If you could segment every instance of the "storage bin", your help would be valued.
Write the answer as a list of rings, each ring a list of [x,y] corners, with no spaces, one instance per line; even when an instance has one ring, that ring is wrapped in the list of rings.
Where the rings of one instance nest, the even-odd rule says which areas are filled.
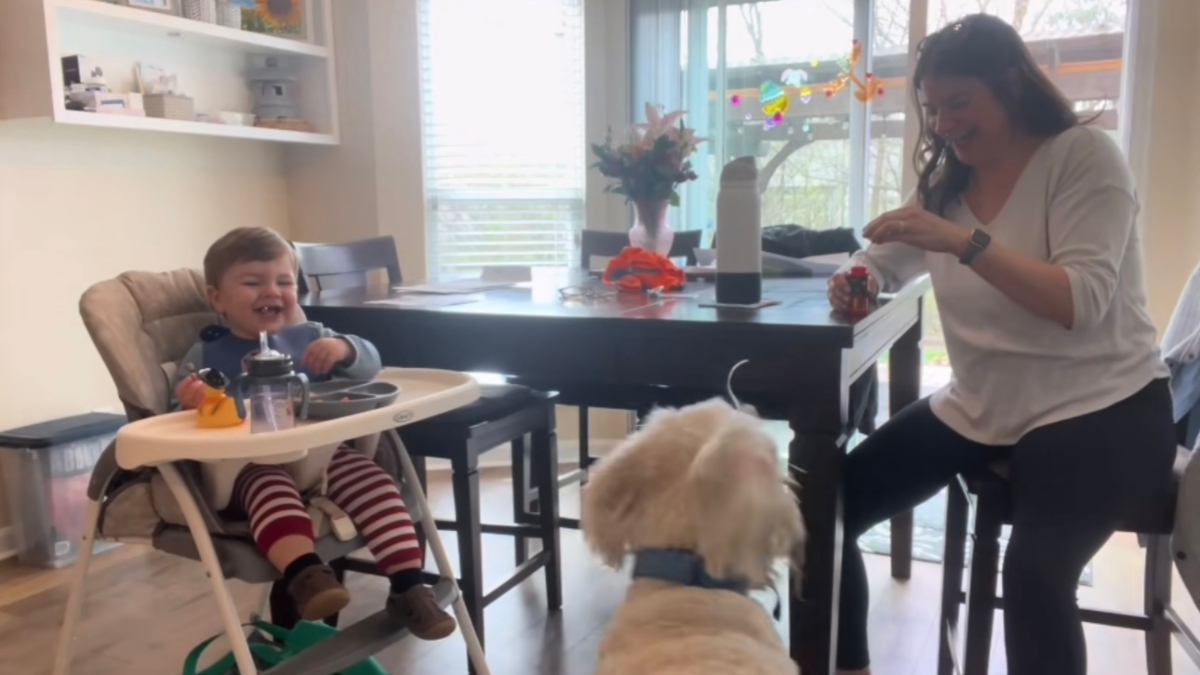
[[[196,117],[193,98],[169,94],[145,94],[143,99],[146,116],[167,119],[187,121],[195,121]]]
[[[87,491],[93,470],[100,456],[126,421],[125,416],[107,413],[90,413],[27,426],[0,433],[0,471],[3,475],[3,487],[12,519],[19,561],[24,564],[56,568],[71,565],[78,556],[88,501]],[[106,550],[116,544],[98,543],[94,551]]]

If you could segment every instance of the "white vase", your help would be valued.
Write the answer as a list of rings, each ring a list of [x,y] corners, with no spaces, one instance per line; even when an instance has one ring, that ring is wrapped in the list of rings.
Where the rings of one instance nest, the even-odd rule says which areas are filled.
[[[631,246],[654,252],[665,257],[669,254],[673,244],[674,234],[668,223],[667,214],[668,202],[664,200],[640,200],[635,202],[636,221],[629,233],[630,242]]]

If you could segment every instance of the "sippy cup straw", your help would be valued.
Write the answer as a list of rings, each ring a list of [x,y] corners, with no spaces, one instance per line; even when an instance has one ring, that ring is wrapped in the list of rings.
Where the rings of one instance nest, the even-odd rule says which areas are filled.
[[[275,416],[275,411],[273,401],[268,398],[261,406],[268,420],[270,428],[274,430],[278,430],[278,425]],[[260,357],[268,355],[272,351],[269,345],[268,335],[266,331],[260,331],[260,348],[259,353]]]

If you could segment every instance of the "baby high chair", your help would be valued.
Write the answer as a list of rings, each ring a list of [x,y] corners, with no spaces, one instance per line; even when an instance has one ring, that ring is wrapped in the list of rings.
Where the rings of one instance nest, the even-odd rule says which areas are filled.
[[[155,424],[194,434],[198,425],[167,414],[176,365],[203,327],[217,321],[206,302],[202,274],[190,269],[164,273],[130,272],[88,288],[79,302],[82,318],[114,381],[131,423],[148,420],[125,428],[97,461],[88,490],[89,501],[81,551],[76,565],[54,664],[53,675],[66,675],[74,634],[79,620],[88,565],[95,539],[147,545],[164,552],[204,563],[240,675],[259,673],[224,578],[279,585],[281,576],[255,548],[246,522],[234,522],[208,504],[201,489],[200,461],[171,461],[172,450],[145,431]],[[441,574],[433,590],[443,608],[452,604],[475,671],[487,675],[487,665],[411,462],[392,425],[416,421],[466,404],[478,397],[478,387],[469,376],[441,371],[387,369],[379,377],[405,383],[397,403],[371,412],[273,434],[224,435],[237,443],[286,445],[296,432],[309,441],[315,428],[335,423],[318,445],[328,444],[351,427],[375,431],[355,438],[354,445],[399,480],[414,522],[419,522]],[[302,659],[291,659],[262,672],[274,675],[328,675],[358,664],[409,634],[382,610],[306,650]],[[317,528],[316,552],[331,563],[365,547],[365,541],[355,531],[348,541],[343,519],[337,522],[342,537],[335,536],[329,518],[313,512]],[[289,457],[305,457],[309,448],[285,449]],[[221,447],[223,454],[242,446],[230,444]],[[130,461],[136,452],[148,461]]]

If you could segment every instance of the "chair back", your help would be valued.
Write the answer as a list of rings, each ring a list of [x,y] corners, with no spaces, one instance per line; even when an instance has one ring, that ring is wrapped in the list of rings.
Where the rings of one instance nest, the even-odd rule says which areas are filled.
[[[627,233],[592,230],[581,231],[581,267],[589,271],[592,257],[617,257],[629,244],[629,237]],[[692,266],[696,265],[695,249],[700,247],[702,231],[698,230],[677,231],[667,258],[685,257],[687,265]]]
[[[379,270],[386,270],[389,285],[399,285],[402,279],[395,239],[389,235],[340,244],[294,243],[299,262],[300,292],[367,288],[370,273]]]
[[[176,366],[196,340],[204,327],[218,321],[207,301],[203,274],[198,270],[180,269],[161,273],[132,271],[93,285],[84,292],[79,303],[80,313],[87,330],[114,382],[129,419],[134,420],[166,412],[169,405]]]
[[[1164,359],[1171,371],[1174,414],[1178,427],[1181,444],[1190,448],[1195,444],[1200,433],[1200,266],[1196,266],[1179,298],[1167,329],[1164,333],[1160,345]]]

